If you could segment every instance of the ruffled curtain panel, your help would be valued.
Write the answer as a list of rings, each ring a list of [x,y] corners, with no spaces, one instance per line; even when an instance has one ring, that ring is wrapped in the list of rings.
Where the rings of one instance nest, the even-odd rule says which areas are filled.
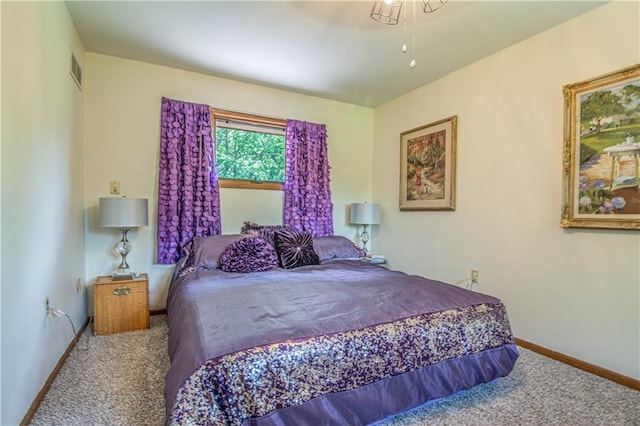
[[[294,120],[287,120],[284,196],[284,202],[283,223],[297,230],[309,232],[313,236],[328,236],[333,235],[333,206],[331,199],[326,126],[321,124],[317,124]]]
[[[162,98],[158,193],[157,251],[157,260],[161,265],[174,263],[185,254],[184,247],[195,237],[221,234],[221,225],[219,193],[212,133],[210,106],[195,104],[164,98]]]

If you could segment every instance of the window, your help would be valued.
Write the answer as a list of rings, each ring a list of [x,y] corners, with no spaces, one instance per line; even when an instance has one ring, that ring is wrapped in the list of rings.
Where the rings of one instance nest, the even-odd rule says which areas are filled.
[[[216,163],[220,187],[233,188],[268,189],[282,190],[285,176],[285,135],[286,121],[272,118],[212,109],[212,118],[214,126],[216,146]]]

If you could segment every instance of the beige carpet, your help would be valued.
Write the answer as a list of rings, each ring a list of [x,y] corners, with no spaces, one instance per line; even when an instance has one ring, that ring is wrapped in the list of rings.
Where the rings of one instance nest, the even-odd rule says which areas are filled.
[[[385,426],[454,425],[558,425],[568,426],[589,425],[618,426],[627,425],[640,426],[640,393],[521,348],[521,355],[513,372],[507,377],[432,403],[410,412],[379,423]],[[164,377],[169,365],[167,353],[167,325],[165,316],[153,316],[149,330],[106,336],[94,336],[86,330],[67,360],[32,421],[32,425],[162,425],[164,421]]]

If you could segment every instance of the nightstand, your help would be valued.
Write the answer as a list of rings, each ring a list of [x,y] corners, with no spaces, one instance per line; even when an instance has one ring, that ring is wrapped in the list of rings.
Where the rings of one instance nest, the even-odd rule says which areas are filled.
[[[93,286],[94,294],[94,334],[100,335],[145,329],[149,328],[148,274],[140,274],[137,278],[115,280],[110,276],[99,276]]]

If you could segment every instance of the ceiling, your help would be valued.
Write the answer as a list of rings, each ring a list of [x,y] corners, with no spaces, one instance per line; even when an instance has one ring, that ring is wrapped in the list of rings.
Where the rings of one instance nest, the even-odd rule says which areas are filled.
[[[417,3],[415,16],[412,1],[404,1],[407,15],[407,34],[405,38],[402,22],[395,26],[380,24],[369,17],[373,1],[237,1],[67,1],[67,6],[86,51],[132,59],[336,100],[371,107],[377,106],[489,55],[601,5],[604,1],[450,1],[432,14],[424,14]],[[413,34],[415,38],[414,55],[417,65],[410,69]],[[406,39],[409,48],[404,55],[400,49]]]

